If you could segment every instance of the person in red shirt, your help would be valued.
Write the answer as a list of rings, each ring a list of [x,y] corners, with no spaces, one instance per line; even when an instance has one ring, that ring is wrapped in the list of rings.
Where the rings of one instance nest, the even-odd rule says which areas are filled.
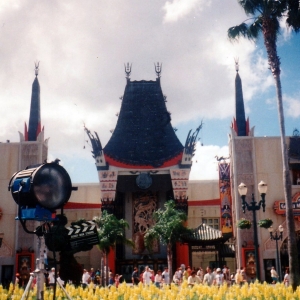
[[[120,278],[123,276],[121,275],[116,274],[115,277],[115,286],[118,287],[120,282]]]
[[[139,279],[141,280],[139,281],[143,283],[143,276],[144,270],[140,273]]]

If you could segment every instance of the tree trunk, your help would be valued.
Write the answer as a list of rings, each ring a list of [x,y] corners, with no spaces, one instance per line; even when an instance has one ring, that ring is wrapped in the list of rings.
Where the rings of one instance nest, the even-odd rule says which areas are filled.
[[[268,62],[275,81],[277,99],[278,113],[281,137],[281,145],[283,169],[283,182],[286,211],[286,218],[288,242],[289,269],[290,273],[290,283],[295,291],[300,282],[300,276],[298,266],[298,253],[294,219],[292,202],[291,181],[289,169],[287,146],[285,133],[285,129],[281,83],[280,74],[280,60],[277,54],[277,46],[276,48],[277,33],[272,18],[264,18],[262,25],[262,29],[264,38],[264,42],[268,57]]]
[[[167,244],[167,258],[168,268],[169,270],[170,282],[172,282],[172,277],[173,275],[172,270],[173,254],[172,250],[172,246],[169,242],[169,244]]]
[[[283,111],[282,98],[282,94],[280,76],[274,76],[276,85],[277,97],[278,110],[280,126],[283,167],[284,192],[286,209],[286,222],[287,226],[288,246],[289,265],[290,277],[290,283],[295,291],[296,287],[300,284],[300,280],[297,243],[292,201],[291,182],[288,160],[288,155],[285,134],[284,115]]]
[[[103,255],[104,267],[103,278],[104,286],[107,286],[108,284],[108,280],[109,280],[108,276],[108,272],[107,257],[107,252],[105,251],[103,251]]]

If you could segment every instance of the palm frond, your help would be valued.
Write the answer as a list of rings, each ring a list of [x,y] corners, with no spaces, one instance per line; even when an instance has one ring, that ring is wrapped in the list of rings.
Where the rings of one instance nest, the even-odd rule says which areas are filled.
[[[248,29],[251,34],[251,36],[254,38],[252,39],[257,39],[262,30],[262,26],[261,25],[262,19],[260,18],[258,19],[250,25]]]
[[[153,226],[146,231],[144,238],[145,244],[148,249],[152,248],[154,241],[160,240],[162,244],[166,245],[171,243],[172,244],[180,240],[181,235],[189,230],[189,229],[185,227],[184,223],[187,219],[187,215],[183,212],[176,209],[174,201],[169,201],[165,203],[165,209],[158,209],[153,215],[155,222]]]
[[[286,22],[288,26],[295,30],[295,32],[299,32],[300,28],[300,4],[298,0],[287,0],[288,4],[288,7],[287,18]]]
[[[238,2],[239,4],[244,10],[246,14],[246,15],[250,15],[261,14],[263,10],[265,3],[265,1],[263,0],[239,0]]]
[[[126,228],[129,228],[129,225],[127,221],[123,219],[120,220],[115,217],[115,215],[107,213],[107,211],[103,211],[102,215],[99,217],[95,217],[94,220],[98,226],[98,232],[99,242],[98,246],[100,250],[109,253],[111,247],[114,247],[116,243],[123,243],[129,246],[133,247],[134,243],[130,240],[126,238],[125,231]]]
[[[230,40],[237,40],[241,37],[244,37],[250,40],[255,40],[257,36],[253,35],[257,32],[253,31],[253,32],[249,30],[249,26],[245,23],[241,23],[240,25],[234,26],[230,28],[229,28],[227,33]],[[254,24],[253,22],[252,26]]]

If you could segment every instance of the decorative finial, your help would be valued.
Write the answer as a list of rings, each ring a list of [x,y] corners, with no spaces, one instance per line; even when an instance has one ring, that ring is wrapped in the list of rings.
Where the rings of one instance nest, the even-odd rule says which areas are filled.
[[[162,64],[158,64],[160,63],[158,61],[156,65],[154,62],[155,70],[156,74],[159,79],[161,75],[160,76],[162,69]]]
[[[39,61],[36,61],[35,64],[35,75],[38,76],[39,68]]]
[[[126,67],[126,64],[124,64],[126,76],[127,79],[130,79],[130,77],[132,65],[131,63],[130,66],[128,62]]]
[[[235,59],[235,64],[236,72],[240,71],[239,70],[239,58],[235,58],[234,61]]]

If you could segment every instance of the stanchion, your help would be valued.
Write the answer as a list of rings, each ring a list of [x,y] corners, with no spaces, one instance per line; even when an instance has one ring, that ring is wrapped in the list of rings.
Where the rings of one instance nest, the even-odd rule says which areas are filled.
[[[73,300],[72,299],[69,294],[68,294],[66,290],[63,286],[60,281],[57,281],[57,282],[61,288],[62,289],[69,300]]]

